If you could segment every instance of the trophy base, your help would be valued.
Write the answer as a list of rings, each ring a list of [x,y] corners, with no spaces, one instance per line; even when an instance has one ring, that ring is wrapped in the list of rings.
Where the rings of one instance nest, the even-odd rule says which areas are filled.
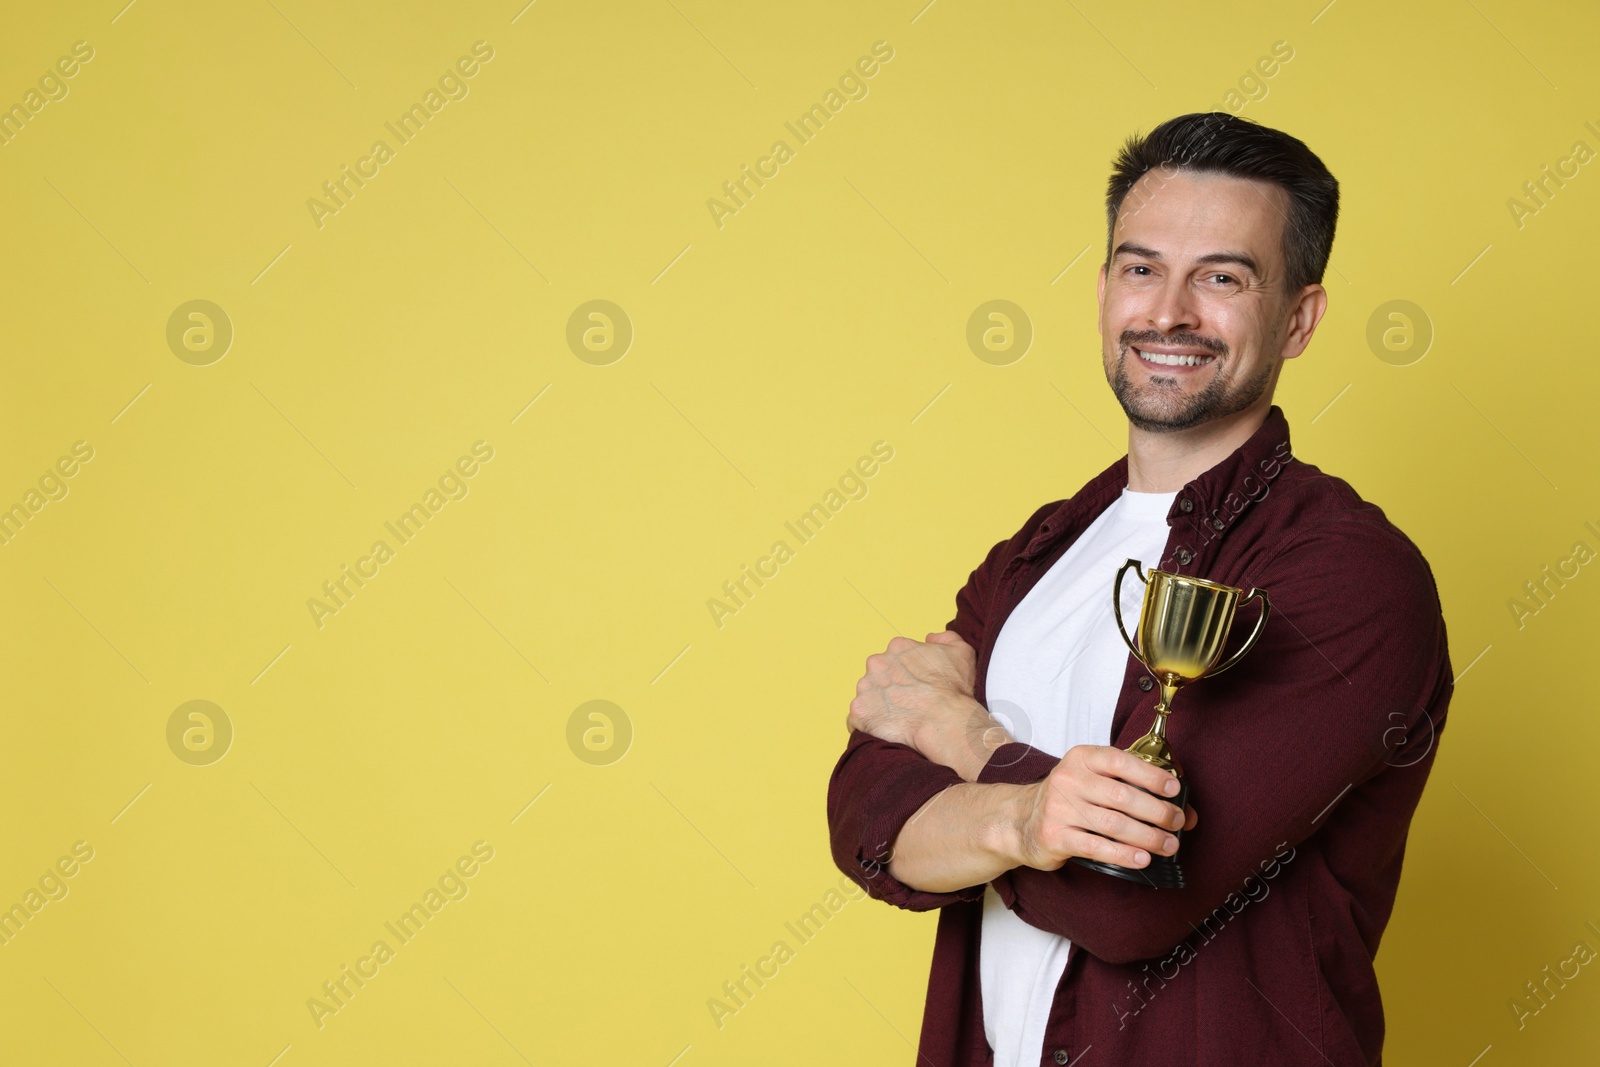
[[[1186,885],[1183,870],[1176,857],[1152,854],[1149,864],[1143,868],[1130,868],[1076,856],[1072,857],[1072,861],[1087,868],[1130,881],[1163,889],[1183,889]],[[1159,798],[1174,804],[1183,810],[1189,798],[1189,784],[1180,778],[1180,790],[1177,796]],[[1174,836],[1181,842],[1183,831],[1173,831]]]
[[[1161,889],[1181,889],[1186,886],[1182,869],[1175,857],[1154,855],[1146,868],[1129,868],[1079,857],[1072,857],[1075,863],[1096,871]]]

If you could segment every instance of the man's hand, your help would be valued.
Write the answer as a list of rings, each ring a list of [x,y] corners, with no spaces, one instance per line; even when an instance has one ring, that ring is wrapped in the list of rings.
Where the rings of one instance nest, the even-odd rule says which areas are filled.
[[[1193,828],[1198,818],[1192,806],[1181,812],[1168,798],[1178,791],[1177,778],[1118,748],[1083,745],[1073,747],[1044,780],[1025,788],[1015,804],[1008,822],[1012,839],[1004,849],[1022,865],[1048,871],[1060,868],[1070,857],[1079,856],[1131,868],[1146,867],[1152,854],[1169,855],[1177,851],[1178,840],[1167,831]]]
[[[890,641],[886,652],[867,657],[865,675],[857,682],[856,696],[851,702],[846,725],[887,741],[908,745],[932,761],[950,767],[968,781],[975,781],[993,750],[1012,740],[1004,729],[972,695],[976,676],[976,653],[958,634],[947,631],[928,635],[926,644],[898,636]]]

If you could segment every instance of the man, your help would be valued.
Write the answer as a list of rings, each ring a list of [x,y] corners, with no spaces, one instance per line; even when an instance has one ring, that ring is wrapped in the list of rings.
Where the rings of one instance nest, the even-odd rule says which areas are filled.
[[[941,908],[918,1060],[931,1067],[1088,1063],[1109,1065],[1380,1064],[1385,1022],[1372,960],[1394,903],[1408,827],[1431,766],[1453,682],[1432,571],[1413,544],[1347,484],[1294,457],[1284,414],[1271,401],[1284,362],[1304,352],[1328,304],[1322,280],[1337,223],[1338,183],[1302,141],[1232,115],[1183,115],[1124,145],[1109,183],[1107,258],[1099,273],[1099,326],[1106,377],[1128,417],[1128,453],[1069,499],[1044,505],[970,575],[947,630],[918,643],[899,636],[869,660],[848,717],[853,733],[829,783],[828,810],[834,860],[872,895],[909,910]],[[1273,608],[1260,641],[1232,671],[1182,689],[1167,730],[1194,803],[1179,811],[1175,777],[1122,751],[1150,727],[1159,687],[1122,644],[1110,611],[1114,571],[1129,557],[1168,571],[1268,592]],[[1159,889],[1067,862],[1077,856],[1136,869],[1177,851],[1180,830],[1185,888]],[[1129,579],[1122,613],[1136,620],[1141,588]],[[1256,615],[1245,607],[1229,650]]]

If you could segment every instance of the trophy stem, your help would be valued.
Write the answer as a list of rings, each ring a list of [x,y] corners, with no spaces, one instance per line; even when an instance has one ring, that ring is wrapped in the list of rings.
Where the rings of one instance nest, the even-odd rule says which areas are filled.
[[[1131,746],[1127,751],[1153,765],[1173,772],[1181,777],[1181,769],[1168,743],[1166,733],[1166,723],[1177,687],[1172,681],[1164,679],[1160,682],[1160,699],[1154,710],[1157,717],[1148,732]]]
[[[1154,730],[1159,732],[1159,736],[1165,737],[1165,722],[1178,688],[1172,681],[1163,680],[1158,683],[1160,691],[1160,699],[1155,709],[1158,715],[1158,720]]]

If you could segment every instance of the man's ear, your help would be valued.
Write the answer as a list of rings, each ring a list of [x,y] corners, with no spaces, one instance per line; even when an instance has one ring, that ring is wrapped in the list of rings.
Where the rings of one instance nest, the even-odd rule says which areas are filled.
[[[1107,266],[1103,263],[1098,272],[1097,289],[1097,332],[1103,333],[1103,318],[1104,296],[1107,277]]]
[[[1290,315],[1282,359],[1291,359],[1301,355],[1309,344],[1316,328],[1326,312],[1328,302],[1326,289],[1319,284],[1310,284],[1302,290]]]

